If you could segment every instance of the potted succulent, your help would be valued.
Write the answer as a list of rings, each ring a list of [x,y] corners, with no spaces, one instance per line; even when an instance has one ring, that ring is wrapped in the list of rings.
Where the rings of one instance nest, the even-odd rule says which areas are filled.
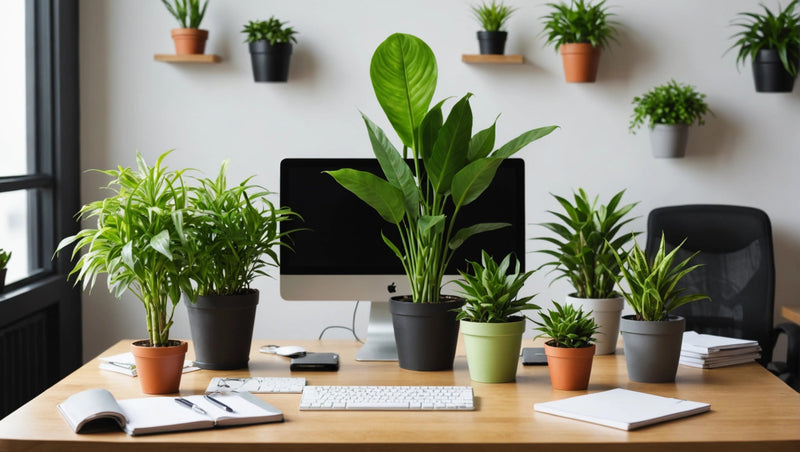
[[[194,247],[190,276],[196,285],[197,298],[194,302],[187,297],[183,300],[187,308],[195,353],[195,365],[205,369],[226,370],[247,367],[259,292],[250,286],[258,275],[267,275],[265,267],[279,265],[276,247],[286,245],[284,241],[292,231],[279,232],[279,223],[297,215],[288,208],[277,208],[266,198],[273,193],[260,186],[252,184],[249,178],[234,186],[228,186],[226,175],[228,161],[224,161],[215,179],[201,178],[198,185],[190,188],[189,206],[192,223],[190,245]]]
[[[525,329],[525,318],[521,311],[539,309],[537,305],[530,303],[534,296],[517,297],[525,282],[535,271],[521,273],[519,260],[511,273],[511,269],[510,253],[498,264],[487,252],[482,251],[481,263],[469,262],[473,273],[459,271],[465,281],[454,281],[461,289],[466,304],[457,313],[466,350],[469,373],[472,380],[485,383],[499,383],[515,381],[521,345],[522,335]]]
[[[604,0],[593,5],[582,0],[572,0],[569,4],[562,2],[557,4],[551,3],[546,4],[552,9],[550,13],[542,17],[544,28],[542,33],[547,36],[547,44],[553,45],[556,51],[561,53],[566,82],[595,82],[598,68],[601,49],[606,48],[610,40],[616,41],[616,22],[610,19],[613,14],[609,13]]]
[[[0,292],[1,294],[5,287],[5,282],[7,271],[7,265],[11,257],[12,253],[10,251],[6,251],[0,247]]]
[[[777,14],[769,10],[765,5],[761,5],[764,10],[762,14],[746,12],[739,13],[740,20],[732,25],[741,27],[741,31],[731,36],[736,41],[728,50],[738,48],[736,63],[741,65],[749,58],[752,62],[752,68],[756,92],[792,92],[800,60],[800,14],[797,10],[797,0],[792,0],[782,11],[779,7]]]
[[[286,82],[288,78],[289,67],[292,51],[292,44],[297,42],[295,37],[296,31],[291,27],[285,26],[287,22],[282,22],[273,16],[268,20],[250,21],[246,24],[241,32],[247,35],[245,41],[249,46],[254,79],[257,82]]]
[[[199,29],[200,24],[204,18],[208,4],[207,0],[200,6],[200,0],[174,0],[171,5],[168,0],[161,0],[167,9],[182,27],[171,30],[171,35],[174,40],[176,55],[203,54],[205,50],[205,46],[208,36],[208,30]]]
[[[175,308],[180,300],[182,290],[191,300],[197,296],[185,269],[191,264],[192,254],[189,244],[186,225],[188,193],[183,180],[183,171],[168,171],[162,162],[169,152],[162,154],[153,166],[148,166],[141,154],[137,152],[137,170],[120,167],[116,170],[99,171],[113,178],[107,187],[111,192],[110,196],[84,205],[79,212],[79,218],[86,221],[96,220],[96,227],[84,227],[75,235],[63,239],[56,248],[57,253],[74,243],[73,258],[84,250],[70,274],[77,276],[76,283],[82,280],[84,289],[92,289],[99,274],[106,273],[108,289],[119,299],[129,289],[144,306],[148,339],[133,342],[130,348],[135,358],[142,391],[151,394],[178,392],[185,355],[188,345],[185,341],[171,340],[169,335]]]
[[[477,32],[480,54],[504,54],[505,45],[507,37],[507,32],[503,29],[507,21],[516,9],[493,0],[491,3],[483,3],[476,6],[472,6],[472,12],[481,25],[483,30]]]
[[[622,228],[634,219],[626,217],[637,203],[621,205],[624,190],[613,196],[607,205],[598,205],[598,197],[591,198],[581,187],[573,196],[574,201],[554,195],[564,212],[549,211],[560,221],[540,224],[556,235],[536,238],[555,245],[555,249],[540,250],[555,259],[542,265],[559,275],[553,280],[568,279],[575,291],[566,296],[566,304],[581,307],[591,314],[598,327],[596,354],[611,354],[616,351],[620,317],[624,304],[623,297],[614,289],[621,270],[616,259],[617,253],[624,257],[626,253],[625,248],[635,235],[621,232]]]
[[[623,268],[618,284],[624,297],[635,314],[622,316],[620,330],[623,337],[624,350],[629,378],[634,381],[649,383],[674,382],[679,360],[685,321],[684,317],[668,315],[671,311],[687,303],[709,298],[705,295],[696,293],[684,293],[678,284],[684,276],[699,267],[699,265],[690,266],[689,262],[697,253],[693,254],[682,261],[676,262],[675,258],[683,242],[667,254],[663,234],[656,254],[649,259],[636,243],[627,256],[617,256],[618,263]],[[621,289],[622,280],[626,283],[628,290]]]
[[[541,322],[533,321],[539,327],[535,328],[543,333],[536,337],[550,337],[544,346],[553,388],[559,390],[583,390],[588,387],[595,350],[594,337],[598,328],[589,312],[584,312],[581,307],[576,308],[569,304],[561,305],[554,301],[555,310],[540,314]]]
[[[479,197],[491,183],[501,162],[530,143],[552,132],[555,126],[529,130],[499,147],[494,146],[495,124],[473,135],[469,92],[455,103],[445,118],[442,109],[443,101],[430,107],[438,76],[436,59],[428,45],[415,36],[397,33],[390,36],[378,46],[371,60],[370,75],[376,97],[402,143],[403,151],[399,152],[380,127],[363,115],[374,153],[381,166],[384,177],[347,168],[329,172],[336,181],[377,211],[383,219],[397,227],[400,234],[400,244],[383,237],[384,241],[402,263],[411,287],[411,295],[390,299],[390,304],[400,367],[414,370],[444,370],[452,368],[459,325],[454,311],[464,303],[441,294],[443,276],[456,248],[476,233],[498,229],[507,224],[483,223],[456,230],[455,221],[460,210]],[[412,169],[404,160],[409,150]]]
[[[629,125],[629,131],[634,134],[638,128],[646,123],[650,129],[650,137],[653,156],[657,158],[679,158],[685,156],[688,140],[689,126],[696,122],[699,126],[704,124],[704,115],[711,112],[705,100],[706,95],[697,91],[693,86],[678,84],[674,79],[669,82],[655,87],[646,93],[633,99],[634,109]]]

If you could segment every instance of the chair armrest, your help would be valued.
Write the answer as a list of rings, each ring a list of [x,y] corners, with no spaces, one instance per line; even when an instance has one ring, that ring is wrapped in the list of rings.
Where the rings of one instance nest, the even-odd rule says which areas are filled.
[[[773,345],[780,334],[786,334],[787,338],[787,357],[786,362],[789,373],[795,378],[800,378],[800,326],[789,322],[776,325],[773,331]]]

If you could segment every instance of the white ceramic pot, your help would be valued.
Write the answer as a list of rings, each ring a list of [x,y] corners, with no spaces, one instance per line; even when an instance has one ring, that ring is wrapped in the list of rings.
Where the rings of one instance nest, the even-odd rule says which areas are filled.
[[[595,355],[613,354],[616,351],[618,338],[621,313],[624,306],[624,301],[622,297],[609,298],[605,299],[594,299],[578,298],[572,294],[566,296],[566,302],[576,307],[580,307],[585,312],[592,312],[591,316],[599,327],[596,337],[597,338]]]

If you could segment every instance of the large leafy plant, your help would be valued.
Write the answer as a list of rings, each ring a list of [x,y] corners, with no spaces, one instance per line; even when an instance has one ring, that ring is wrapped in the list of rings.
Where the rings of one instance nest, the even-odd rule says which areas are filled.
[[[85,204],[79,211],[79,217],[86,221],[96,221],[96,227],[85,227],[75,235],[63,239],[57,247],[56,253],[75,243],[72,258],[84,250],[70,274],[77,276],[76,283],[82,280],[84,289],[92,289],[99,274],[106,273],[108,289],[119,299],[128,289],[140,300],[145,309],[148,334],[152,346],[166,346],[169,342],[169,334],[175,307],[179,303],[182,290],[192,301],[197,298],[186,269],[191,264],[192,250],[186,230],[188,191],[183,180],[183,171],[169,171],[162,163],[168,152],[161,155],[153,166],[148,166],[141,154],[136,152],[137,170],[120,167],[115,170],[98,170],[112,179],[106,188],[113,193],[106,198]]]
[[[472,273],[459,271],[464,281],[454,281],[461,288],[466,304],[458,312],[457,319],[483,323],[503,323],[513,321],[521,311],[539,309],[537,305],[530,303],[534,296],[516,298],[527,280],[534,272],[533,270],[522,273],[520,269],[520,264],[517,260],[513,272],[509,274],[511,254],[507,255],[499,264],[485,251],[482,251],[481,262],[469,262],[472,268]]]
[[[665,245],[665,239],[663,234],[657,251],[653,259],[648,259],[644,251],[636,244],[626,257],[617,256],[618,262],[622,269],[621,277],[618,282],[625,281],[629,291],[620,288],[625,299],[634,311],[637,320],[654,321],[666,320],[671,311],[685,304],[709,298],[705,294],[687,293],[677,285],[683,277],[701,265],[690,266],[689,262],[698,252],[681,261],[675,263],[675,257],[685,240],[671,251],[666,254]]]
[[[532,142],[552,132],[556,126],[543,127],[527,131],[502,146],[495,148],[495,124],[474,134],[469,92],[455,103],[446,118],[442,110],[443,100],[430,108],[430,103],[436,88],[438,73],[436,59],[428,45],[415,36],[397,33],[390,36],[377,48],[371,60],[370,75],[374,91],[379,103],[403,145],[402,153],[395,147],[381,128],[363,114],[372,148],[385,177],[347,168],[329,172],[336,181],[377,211],[385,221],[397,227],[400,233],[400,243],[394,243],[381,233],[384,241],[402,263],[411,287],[413,301],[419,303],[438,303],[444,273],[453,253],[462,243],[473,235],[507,226],[501,223],[482,223],[455,230],[455,220],[460,210],[479,197],[491,183],[501,162]],[[411,149],[412,168],[404,161]]]
[[[656,124],[665,124],[669,125],[680,124],[690,125],[696,122],[699,126],[704,124],[704,116],[711,111],[704,99],[706,95],[697,91],[693,86],[678,84],[674,79],[666,84],[657,86],[646,93],[633,99],[634,109],[629,126],[629,131],[635,134],[636,130],[646,123],[651,129]]]
[[[200,24],[204,18],[208,4],[207,0],[200,7],[200,0],[174,0],[171,5],[168,0],[162,0],[162,2],[168,10],[183,28],[199,28]]]
[[[245,42],[249,43],[259,41],[269,41],[270,45],[274,45],[280,43],[298,42],[294,36],[297,32],[291,27],[285,27],[286,23],[279,20],[272,16],[266,21],[261,20],[255,21],[249,21],[240,32],[247,34]]]
[[[574,43],[587,43],[597,48],[605,48],[611,40],[616,41],[615,35],[617,23],[610,18],[614,15],[609,12],[603,0],[594,5],[587,3],[583,0],[573,0],[568,4],[563,2],[546,4],[552,9],[550,13],[542,17],[544,28],[542,33],[547,36],[546,44],[551,44],[557,52],[561,44]]]
[[[598,205],[598,197],[590,198],[583,189],[579,188],[577,193],[573,194],[573,202],[561,196],[553,195],[563,209],[563,212],[547,211],[557,218],[559,222],[549,222],[540,224],[552,232],[556,236],[535,238],[555,245],[555,249],[540,250],[556,259],[546,263],[541,267],[552,267],[551,271],[559,274],[556,280],[565,278],[569,280],[576,292],[577,298],[609,298],[614,296],[614,287],[621,271],[616,259],[618,253],[624,256],[626,252],[623,248],[632,240],[635,234],[621,233],[622,228],[634,219],[626,217],[637,203],[622,205],[621,201],[624,190],[613,196],[607,205]]]
[[[592,342],[596,341],[595,335],[599,327],[595,322],[594,318],[590,316],[591,311],[584,313],[581,307],[577,308],[569,304],[561,305],[553,301],[555,310],[550,309],[547,313],[540,313],[541,321],[533,321],[541,333],[538,337],[548,337],[552,339],[547,343],[553,347],[572,348],[581,348],[590,346]]]
[[[485,31],[501,31],[510,17],[516,9],[502,3],[498,3],[494,0],[490,3],[483,3],[476,6],[472,6],[472,10],[473,14]]]
[[[748,12],[739,12],[739,21],[733,23],[734,26],[741,27],[740,31],[730,37],[736,40],[728,50],[738,48],[737,57],[737,66],[744,63],[748,57],[753,61],[757,53],[763,49],[776,49],[784,69],[791,75],[796,77],[798,60],[800,56],[800,13],[796,12],[798,0],[792,0],[783,10],[779,8],[777,14],[768,9],[765,5],[759,4],[764,10],[763,14]]]
[[[6,268],[9,261],[11,257],[12,253],[1,248],[0,249],[0,269]]]

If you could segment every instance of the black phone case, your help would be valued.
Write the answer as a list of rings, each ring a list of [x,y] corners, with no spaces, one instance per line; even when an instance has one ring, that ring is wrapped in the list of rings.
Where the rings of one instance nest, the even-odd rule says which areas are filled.
[[[295,371],[337,371],[339,367],[339,355],[335,353],[307,353],[305,356],[291,359],[290,364],[290,370]]]
[[[523,348],[522,353],[522,365],[547,365],[547,358],[544,351],[544,347],[531,347],[529,348]]]

